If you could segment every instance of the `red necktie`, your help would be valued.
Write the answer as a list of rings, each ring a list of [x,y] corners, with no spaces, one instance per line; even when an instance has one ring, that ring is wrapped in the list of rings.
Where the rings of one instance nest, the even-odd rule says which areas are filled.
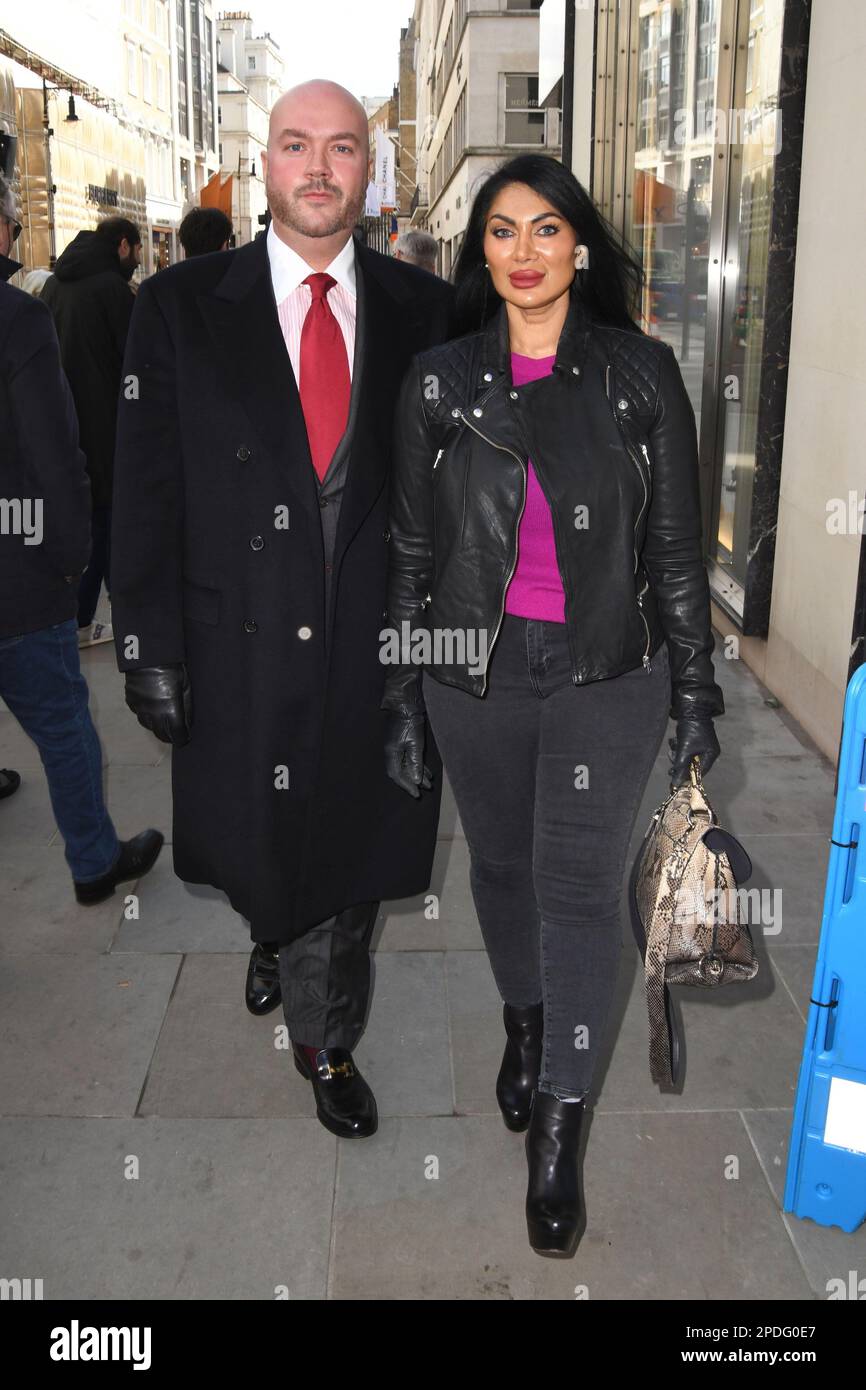
[[[311,287],[312,301],[303,322],[300,343],[300,395],[314,468],[320,481],[324,478],[336,448],[345,431],[348,417],[351,383],[345,341],[340,326],[327,302],[327,292],[338,282],[327,273],[319,272],[308,276],[303,282]]]

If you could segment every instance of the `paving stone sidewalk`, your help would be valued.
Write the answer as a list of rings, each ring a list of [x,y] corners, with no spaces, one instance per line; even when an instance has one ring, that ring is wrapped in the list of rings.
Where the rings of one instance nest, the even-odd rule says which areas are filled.
[[[707,779],[714,807],[753,856],[752,888],[782,889],[782,931],[755,937],[761,966],[753,985],[683,1000],[689,1064],[681,1094],[660,1092],[649,1080],[641,970],[623,903],[623,955],[584,1163],[588,1230],[573,1261],[542,1260],[526,1244],[524,1137],[507,1132],[496,1109],[494,1082],[503,1044],[501,1010],[472,905],[466,843],[447,788],[431,891],[439,896],[439,920],[428,920],[423,899],[384,906],[375,939],[373,1003],[357,1058],[379,1101],[380,1131],[368,1141],[338,1141],[318,1125],[309,1088],[274,1041],[281,1013],[254,1020],[242,1005],[249,934],[220,893],[182,885],[171,872],[169,847],[139,887],[140,919],[124,920],[122,894],[93,909],[76,906],[36,750],[4,709],[0,715],[0,765],[20,770],[20,792],[0,804],[0,1277],[42,1278],[45,1299],[273,1299],[277,1290],[294,1299],[574,1299],[584,1288],[592,1300],[826,1298],[827,1280],[866,1268],[866,1227],[852,1236],[781,1214],[787,1145],[819,931],[833,812],[833,769],[784,714],[764,703],[765,692],[743,663],[723,660],[719,643],[715,667],[729,711],[716,725],[724,753]],[[170,770],[166,747],[140,728],[126,708],[111,646],[81,654],[104,751],[109,806],[122,837],[153,824],[170,834]],[[666,788],[666,739],[636,824],[634,849]],[[739,1178],[724,1176],[731,1155],[739,1162]]]

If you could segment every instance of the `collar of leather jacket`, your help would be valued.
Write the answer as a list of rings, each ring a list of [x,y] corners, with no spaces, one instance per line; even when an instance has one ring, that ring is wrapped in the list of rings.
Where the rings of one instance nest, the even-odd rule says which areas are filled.
[[[591,317],[578,295],[572,291],[552,371],[578,390],[597,368],[600,385],[622,430],[639,423],[644,430],[656,414],[662,356],[671,349],[640,331],[604,325]],[[418,359],[422,380],[422,408],[428,427],[435,432],[458,425],[463,409],[471,405],[475,415],[504,384],[512,381],[507,306],[504,300],[482,328],[424,351]]]
[[[571,292],[569,306],[558,343],[554,369],[568,371],[579,379],[582,375],[591,338],[591,321],[578,294]],[[483,385],[485,371],[510,372],[510,346],[506,303],[504,299],[481,333],[480,365]]]

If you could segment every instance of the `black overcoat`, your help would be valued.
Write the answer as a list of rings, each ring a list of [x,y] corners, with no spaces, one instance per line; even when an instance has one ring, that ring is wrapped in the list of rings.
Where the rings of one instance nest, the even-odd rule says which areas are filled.
[[[182,880],[219,886],[250,925],[253,940],[289,942],[333,913],[359,902],[414,896],[429,885],[439,807],[440,763],[428,734],[436,790],[415,800],[388,779],[384,770],[381,641],[386,603],[388,491],[393,410],[411,355],[450,336],[453,290],[435,276],[356,243],[359,316],[350,420],[344,445],[345,479],[335,533],[326,547],[321,491],[313,471],[299,395],[276,313],[264,235],[240,249],[191,259],[145,281],[136,297],[118,411],[112,544],[112,615],[120,669],[187,663],[194,708],[190,743],[172,751],[174,868]]]
[[[46,280],[40,298],[51,310],[55,320],[63,365],[74,399],[79,426],[81,447],[86,457],[94,506],[109,507],[111,498],[116,422],[115,408],[127,334],[135,298],[121,270],[116,247],[92,230],[79,232],[58,258],[53,274]]]
[[[16,506],[26,507],[30,533],[0,520],[0,639],[48,628],[72,618],[77,610],[78,577],[88,562],[91,546],[91,497],[71,394],[61,364],[58,342],[51,314],[39,300],[4,281],[20,264],[0,255],[0,503],[14,523]],[[38,533],[32,524],[41,516]]]

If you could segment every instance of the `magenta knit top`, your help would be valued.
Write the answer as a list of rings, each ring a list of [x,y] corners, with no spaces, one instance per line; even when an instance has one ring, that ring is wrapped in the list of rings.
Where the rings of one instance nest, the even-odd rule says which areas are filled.
[[[524,618],[565,623],[565,599],[557,562],[551,512],[532,465],[529,459],[525,505],[518,533],[518,554],[516,567],[506,593],[505,612]],[[556,357],[531,358],[511,352],[512,381],[515,387],[551,374]]]

